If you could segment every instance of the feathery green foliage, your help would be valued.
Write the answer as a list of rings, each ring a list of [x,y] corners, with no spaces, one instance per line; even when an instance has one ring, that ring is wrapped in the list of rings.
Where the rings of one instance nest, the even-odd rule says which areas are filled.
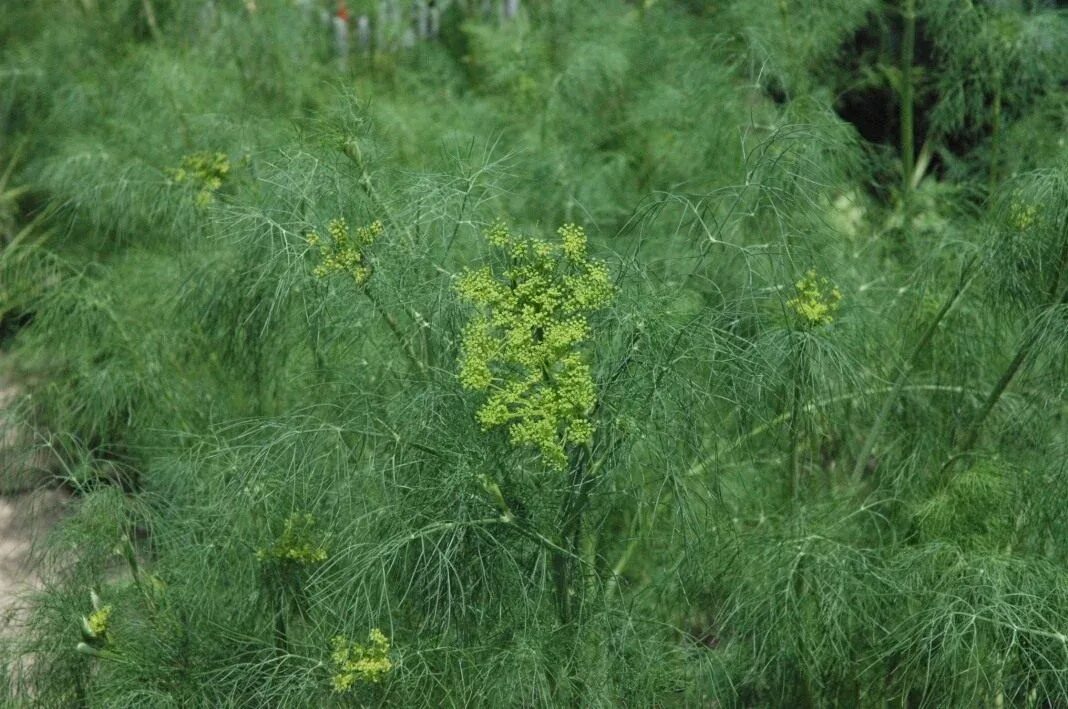
[[[23,626],[0,639],[0,690],[9,701],[54,706],[1062,706],[1068,696],[1068,361],[1068,155],[1064,143],[1068,17],[1040,1],[525,2],[514,19],[456,0],[443,13],[440,39],[403,47],[407,18],[381,31],[390,41],[353,50],[340,69],[329,24],[332,2],[67,1],[19,3],[0,17],[0,342],[28,390],[8,414],[34,422],[62,464],[55,481],[74,492],[73,511],[38,549],[46,579]],[[379,3],[349,3],[375,20]]]

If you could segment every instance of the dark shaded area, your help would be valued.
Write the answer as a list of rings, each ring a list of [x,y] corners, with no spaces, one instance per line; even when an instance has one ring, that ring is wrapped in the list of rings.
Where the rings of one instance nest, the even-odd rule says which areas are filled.
[[[842,71],[842,83],[834,105],[836,112],[846,121],[855,126],[859,134],[870,143],[892,147],[899,155],[901,146],[900,109],[896,79],[900,72],[901,58],[902,18],[898,12],[885,14],[869,13],[868,20],[838,51],[839,65]],[[927,116],[937,101],[937,95],[923,84],[923,76],[930,74],[935,62],[934,45],[924,23],[918,20],[916,30],[916,43],[914,59],[915,76],[918,80],[915,93],[915,143],[918,149],[928,137],[929,127]]]
[[[7,347],[18,333],[20,331],[30,325],[34,318],[33,313],[14,311],[0,315],[0,348]]]

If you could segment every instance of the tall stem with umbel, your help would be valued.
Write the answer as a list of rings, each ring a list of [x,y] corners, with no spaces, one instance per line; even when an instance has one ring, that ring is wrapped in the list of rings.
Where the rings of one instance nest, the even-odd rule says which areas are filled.
[[[916,0],[905,0],[903,10],[903,32],[901,56],[900,125],[900,134],[902,158],[902,204],[904,209],[906,226],[910,219],[912,181],[915,168],[914,104],[913,68],[915,49],[916,25]]]

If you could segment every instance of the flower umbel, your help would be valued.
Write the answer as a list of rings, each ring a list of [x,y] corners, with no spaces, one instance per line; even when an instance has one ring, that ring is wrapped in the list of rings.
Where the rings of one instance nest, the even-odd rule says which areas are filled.
[[[195,200],[198,207],[207,207],[214,199],[215,193],[220,189],[231,168],[228,156],[224,153],[199,152],[185,156],[179,167],[170,171],[171,179],[176,183],[188,183],[198,190]]]
[[[489,393],[477,416],[484,430],[506,425],[513,445],[534,445],[553,468],[561,469],[567,464],[566,445],[589,443],[593,436],[593,423],[588,419],[596,400],[595,387],[583,348],[591,336],[587,315],[609,304],[615,292],[604,263],[587,257],[587,238],[583,228],[569,223],[559,228],[560,242],[513,236],[505,225],[498,222],[487,232],[487,242],[508,254],[508,266],[499,273],[487,266],[465,272],[455,287],[461,298],[478,308],[464,330],[459,378],[465,388]]]
[[[102,604],[101,600],[95,591],[90,591],[90,599],[93,610],[88,616],[81,619],[81,635],[84,642],[96,647],[100,647],[107,643],[107,633],[112,612],[112,606]]]
[[[1011,206],[1011,212],[1010,219],[1013,226],[1019,231],[1026,231],[1032,227],[1037,222],[1039,213],[1037,205],[1020,202],[1013,202]]]
[[[350,642],[347,637],[339,635],[333,638],[331,660],[334,671],[331,682],[335,692],[340,693],[348,691],[358,682],[376,683],[382,680],[393,668],[393,664],[389,657],[390,641],[380,629],[374,627],[369,634],[369,644],[365,646],[360,644]]]
[[[794,311],[804,325],[810,327],[825,325],[832,323],[839,308],[842,297],[841,291],[825,277],[819,276],[815,270],[809,270],[801,280],[795,283],[796,296],[786,302],[786,306]]]
[[[320,256],[320,263],[314,268],[313,273],[317,278],[324,278],[335,273],[345,273],[352,277],[358,286],[365,284],[371,275],[371,270],[365,249],[373,244],[384,230],[383,224],[377,220],[366,226],[359,227],[353,235],[343,217],[329,221],[327,228],[328,238],[324,238],[316,232],[309,233],[306,238],[309,245],[317,250]]]
[[[311,513],[289,515],[285,521],[282,534],[273,545],[256,551],[256,557],[262,561],[274,561],[285,562],[306,566],[320,563],[328,559],[328,552],[320,542],[315,539],[316,519]]]
[[[88,615],[86,624],[90,631],[95,636],[102,636],[107,632],[108,624],[112,609],[111,605],[106,605]]]

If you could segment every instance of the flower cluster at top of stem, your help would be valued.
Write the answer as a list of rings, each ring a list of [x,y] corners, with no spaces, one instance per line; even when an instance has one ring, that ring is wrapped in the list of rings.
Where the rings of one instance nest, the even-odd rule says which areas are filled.
[[[271,561],[286,562],[306,566],[320,563],[328,559],[328,552],[322,544],[315,539],[316,519],[309,513],[290,515],[285,521],[282,534],[270,547],[258,549],[255,556],[261,561]]]
[[[1036,205],[1019,202],[1014,202],[1011,206],[1011,213],[1010,217],[1012,225],[1019,231],[1025,231],[1032,227],[1037,221],[1038,217],[1038,209]]]
[[[353,235],[343,217],[329,221],[327,228],[328,238],[324,238],[316,232],[309,233],[306,238],[308,244],[319,252],[320,262],[312,271],[317,278],[324,278],[335,273],[345,273],[352,277],[356,284],[361,286],[365,284],[371,275],[371,269],[365,250],[377,240],[384,230],[382,223],[376,220],[369,225],[357,228]]]
[[[101,636],[106,634],[112,609],[111,605],[105,605],[91,613],[86,620],[86,624],[90,632],[95,636]]]
[[[786,306],[795,312],[804,327],[815,327],[832,323],[839,308],[842,297],[841,291],[825,277],[819,276],[815,270],[809,270],[804,277],[795,283],[796,296],[786,302]]]
[[[513,445],[534,445],[552,468],[561,469],[567,465],[566,446],[590,443],[594,429],[589,417],[596,400],[595,386],[582,346],[591,337],[587,315],[609,304],[615,292],[604,263],[587,257],[587,239],[583,228],[568,223],[558,230],[560,241],[513,236],[504,224],[498,223],[487,233],[487,241],[507,256],[507,267],[499,273],[487,266],[465,272],[455,287],[461,298],[478,308],[464,329],[459,379],[465,388],[489,393],[477,416],[484,430],[506,425]]]
[[[373,628],[369,634],[369,645],[365,646],[360,644],[350,642],[347,637],[338,635],[332,639],[333,650],[331,657],[334,670],[332,685],[335,692],[342,693],[351,689],[356,682],[378,683],[393,669],[393,664],[389,657],[390,641],[379,628]]]
[[[221,187],[231,168],[228,156],[224,153],[199,152],[185,156],[179,167],[170,171],[171,179],[176,183],[188,183],[198,190],[195,199],[197,206],[205,207],[213,202],[215,194]]]
[[[87,617],[83,616],[81,620],[81,634],[83,642],[89,644],[90,647],[101,647],[108,642],[107,634],[112,612],[112,606],[103,604],[95,591],[90,591],[90,599],[93,610]]]

